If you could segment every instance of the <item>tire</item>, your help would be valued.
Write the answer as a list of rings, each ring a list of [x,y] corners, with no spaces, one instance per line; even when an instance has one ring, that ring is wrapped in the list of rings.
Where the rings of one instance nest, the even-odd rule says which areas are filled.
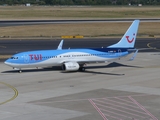
[[[83,72],[85,71],[85,67],[80,67],[80,69],[79,70]]]

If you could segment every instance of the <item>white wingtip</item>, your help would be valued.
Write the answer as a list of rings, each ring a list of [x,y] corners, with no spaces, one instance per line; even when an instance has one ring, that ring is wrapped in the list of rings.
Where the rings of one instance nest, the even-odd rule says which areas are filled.
[[[63,41],[65,40],[61,40],[61,41],[58,46],[57,49],[57,50],[61,50],[63,46]]]

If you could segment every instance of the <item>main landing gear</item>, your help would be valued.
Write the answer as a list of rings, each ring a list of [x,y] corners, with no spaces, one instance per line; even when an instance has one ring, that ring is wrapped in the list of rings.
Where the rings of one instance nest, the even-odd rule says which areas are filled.
[[[81,64],[79,70],[79,71],[84,72],[86,68],[83,66],[86,66],[86,64]]]
[[[81,67],[80,66],[79,71],[84,72],[85,71],[85,67]]]
[[[19,73],[22,73],[22,70],[19,70]]]

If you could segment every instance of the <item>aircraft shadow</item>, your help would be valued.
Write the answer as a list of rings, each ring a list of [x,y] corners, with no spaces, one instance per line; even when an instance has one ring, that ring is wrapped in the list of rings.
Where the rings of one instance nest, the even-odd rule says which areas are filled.
[[[99,69],[108,68],[121,67],[130,67],[137,68],[141,68],[143,67],[136,66],[126,65],[119,63],[114,62],[112,63],[111,63],[107,65],[103,66],[105,65],[101,66],[87,66],[86,67],[85,66],[86,70],[84,73],[100,74],[107,75],[109,75],[122,76],[126,74],[120,74],[112,73],[98,72],[94,71],[90,71],[90,69],[97,69],[101,68]],[[63,71],[62,73],[70,73],[72,72],[67,72]],[[77,72],[78,71],[75,71],[71,73]]]
[[[89,71],[89,69],[93,69],[106,68],[122,67],[130,67],[139,68],[143,68],[138,66],[133,66],[121,64],[119,63],[114,62],[107,65],[103,66],[88,66],[86,67],[86,71],[84,73],[100,74],[112,75],[116,75],[120,76],[125,74],[121,74],[107,73],[97,72],[93,71]],[[60,66],[55,66],[51,68],[46,68],[32,69],[25,69],[23,70],[22,68],[22,73],[25,72],[41,72],[56,71],[61,71],[61,73],[73,73],[78,72],[80,71],[76,71],[70,72],[62,71],[62,67]],[[4,71],[0,73],[19,73],[19,70],[10,70],[8,71]]]
[[[107,75],[120,76],[122,76],[126,74],[122,74],[110,73],[100,72],[90,71],[86,70],[85,73],[87,73],[98,74]]]
[[[93,69],[104,68],[108,68],[121,67],[128,67],[139,68],[143,68],[138,66],[127,65],[119,63],[114,62],[107,65],[103,66],[87,66],[86,69]]]
[[[27,72],[25,73],[30,72],[42,72],[55,71],[60,71],[63,69],[59,66],[56,66],[52,68],[46,68],[32,69],[22,69],[22,73]],[[19,70],[10,70],[8,71],[4,71],[0,73],[19,73]]]

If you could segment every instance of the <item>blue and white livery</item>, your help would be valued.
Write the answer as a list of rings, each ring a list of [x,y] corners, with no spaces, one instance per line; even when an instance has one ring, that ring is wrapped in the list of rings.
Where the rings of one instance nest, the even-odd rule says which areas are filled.
[[[55,50],[49,50],[31,51],[23,52],[13,55],[12,57],[5,61],[5,64],[10,66],[14,68],[15,69],[19,69],[20,73],[22,68],[46,67],[61,66],[64,71],[77,71],[79,70],[84,71],[85,69],[84,65],[88,63],[107,62],[113,62],[118,60],[123,57],[125,57],[130,54],[134,52],[134,54],[130,60],[134,59],[138,51],[138,50],[134,48],[137,33],[140,20],[134,20],[130,27],[129,28],[119,42],[115,44],[105,48],[84,49],[62,49],[63,41],[63,39],[60,43],[57,49]]]

